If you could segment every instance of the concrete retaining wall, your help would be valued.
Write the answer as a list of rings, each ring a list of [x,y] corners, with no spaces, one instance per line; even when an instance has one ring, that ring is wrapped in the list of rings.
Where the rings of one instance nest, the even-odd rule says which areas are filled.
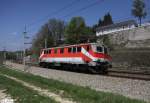
[[[147,26],[137,27],[133,29],[121,31],[113,33],[108,34],[108,38],[109,38],[111,44],[116,45],[120,45],[126,47],[150,47],[150,25]]]

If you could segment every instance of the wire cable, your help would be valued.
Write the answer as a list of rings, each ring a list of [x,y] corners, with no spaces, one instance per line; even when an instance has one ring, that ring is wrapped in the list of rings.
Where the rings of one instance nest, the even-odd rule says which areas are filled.
[[[62,7],[55,11],[40,19],[27,25],[27,27],[33,26],[34,25],[48,18],[53,15],[55,15],[62,12],[63,11],[71,7],[77,3],[81,1],[82,0],[73,0],[72,2]]]
[[[78,12],[78,13],[90,8],[96,5],[99,5],[99,3],[105,1],[103,0],[97,0],[97,1],[88,5],[86,5],[86,6],[72,12],[66,15],[62,16],[64,18],[69,16]],[[71,3],[58,10],[56,11],[58,12],[54,12],[51,14],[56,15],[54,14],[60,13],[60,10],[63,9],[62,11],[63,11],[69,7],[66,6],[70,6],[68,5],[73,6],[75,3],[75,1],[77,2],[78,1],[79,3],[80,0],[76,0],[74,1]],[[32,26],[38,22],[42,21],[43,19],[40,20],[34,23],[30,24],[30,27],[32,24]],[[50,16],[46,16],[45,18],[49,17]],[[29,26],[29,25],[28,24],[28,26]],[[30,28],[30,30],[31,30],[31,29]]]
[[[67,17],[78,12],[80,12],[90,8],[96,5],[99,5],[99,3],[105,1],[103,0],[99,0],[95,2],[86,6],[79,9],[68,14],[63,17]]]

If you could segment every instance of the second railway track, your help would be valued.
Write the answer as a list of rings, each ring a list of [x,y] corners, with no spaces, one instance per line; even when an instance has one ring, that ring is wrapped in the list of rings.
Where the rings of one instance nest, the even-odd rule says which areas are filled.
[[[108,70],[108,74],[106,75],[111,76],[125,78],[135,79],[144,80],[150,81],[150,73],[148,72],[138,71],[134,71],[120,70]]]
[[[150,71],[136,70],[131,70],[133,71],[127,70],[126,71],[124,67],[124,69],[120,68],[117,67],[117,68],[108,69],[108,74],[96,74],[95,72],[95,75],[101,75],[114,77],[127,78],[132,79],[143,80],[150,81]],[[56,68],[50,68],[50,69],[65,70],[66,71],[77,72],[91,74],[93,75],[94,74],[88,71],[79,71],[77,68],[76,71],[75,70],[59,68],[60,69]],[[29,64],[32,66],[39,67],[38,65]]]
[[[114,77],[127,78],[132,79],[143,80],[150,81],[150,71],[148,72],[144,71],[140,70],[142,71],[138,71],[134,70],[136,71],[122,70],[114,70],[110,69],[108,70],[108,74],[102,74],[96,73],[92,73],[88,71],[79,71],[79,69],[76,69],[76,71],[74,70],[69,69],[65,69],[66,71],[77,72],[84,73],[93,74],[91,75],[95,74],[98,75],[96,74],[101,75]],[[63,69],[56,69],[59,70],[65,70]],[[57,68],[52,68],[55,69]]]

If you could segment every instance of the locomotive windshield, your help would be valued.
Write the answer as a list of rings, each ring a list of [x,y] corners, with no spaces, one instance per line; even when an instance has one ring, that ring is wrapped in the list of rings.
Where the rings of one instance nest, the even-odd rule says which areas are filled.
[[[108,54],[108,49],[105,47],[97,46],[96,48],[96,52],[102,52],[106,54]]]
[[[99,52],[103,52],[103,48],[99,46],[97,46],[96,51]]]

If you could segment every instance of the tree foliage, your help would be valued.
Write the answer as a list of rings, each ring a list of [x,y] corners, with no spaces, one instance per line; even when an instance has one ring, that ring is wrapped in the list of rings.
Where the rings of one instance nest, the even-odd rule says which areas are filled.
[[[47,43],[46,43],[48,48],[58,44],[60,39],[62,39],[64,37],[64,33],[65,25],[63,21],[55,19],[51,19],[45,24],[44,24],[36,35],[34,39],[33,38],[32,50],[34,53],[39,55],[41,49],[45,47],[45,39]]]
[[[98,22],[98,23],[93,26],[93,31],[96,32],[96,28],[99,27],[106,26],[112,24],[113,24],[113,22],[112,17],[110,13],[108,13],[104,15],[103,19],[100,18]]]
[[[133,3],[132,15],[133,15],[139,19],[140,23],[141,26],[141,21],[143,17],[144,19],[147,14],[146,12],[144,0],[134,0]]]
[[[89,35],[92,35],[93,33],[91,28],[86,26],[84,19],[81,17],[73,17],[67,26],[65,30],[65,36],[66,42],[71,44],[78,43],[82,43],[87,41]]]
[[[64,21],[59,20],[55,19],[50,19],[48,23],[48,27],[50,32],[51,32],[51,34],[54,39],[55,46],[56,45],[60,43],[58,42],[64,38],[64,36],[65,25]]]
[[[105,15],[104,16],[103,20],[100,19],[98,23],[99,28],[101,26],[106,26],[112,24],[113,24],[112,15],[111,17],[110,13],[108,13]]]

